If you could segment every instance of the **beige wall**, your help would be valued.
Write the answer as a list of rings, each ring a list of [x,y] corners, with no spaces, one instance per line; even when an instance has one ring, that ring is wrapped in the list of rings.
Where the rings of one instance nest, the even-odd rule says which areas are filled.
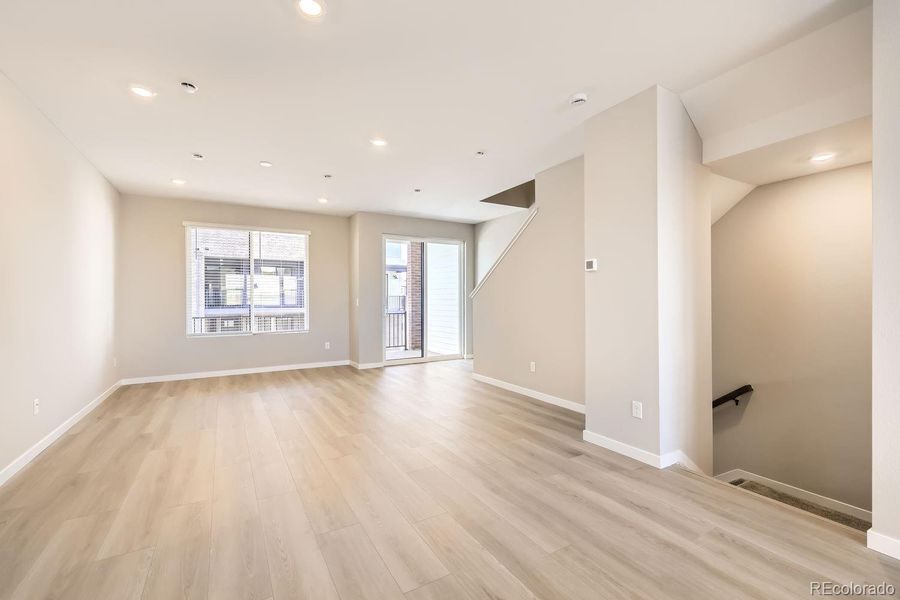
[[[475,331],[475,354],[474,369],[476,373],[578,403],[584,404],[584,303],[583,234],[584,171],[582,158],[578,158],[538,174],[536,178],[536,202],[539,212],[478,292],[473,303]],[[507,226],[480,228],[479,254],[483,243],[495,248],[501,244],[491,236],[508,241]],[[528,371],[531,360],[537,363],[535,374]]]
[[[117,329],[118,349],[122,378],[131,378],[221,370],[349,360],[349,342],[350,222],[348,218],[236,205],[185,200],[124,196],[121,205]],[[246,226],[310,230],[309,303],[309,333],[187,338],[185,331],[185,221]],[[331,343],[330,350],[323,348],[326,341]]]
[[[871,165],[866,164],[757,187],[712,227],[714,395],[718,396],[748,383],[756,390],[737,407],[731,404],[716,409],[714,421],[715,473],[739,468],[864,508],[870,508],[871,318]]]
[[[465,278],[466,282],[466,354],[471,354],[472,342],[471,305],[468,295],[474,287],[474,226],[469,224],[369,213],[357,213],[351,220],[350,228],[354,231],[354,252],[350,269],[356,278],[350,286],[355,293],[351,298],[351,328],[353,332],[350,355],[354,361],[361,365],[381,364],[383,360],[382,332],[383,320],[383,287],[384,277],[383,254],[383,236],[387,234],[460,240],[466,244]]]
[[[585,140],[585,203],[584,212],[585,258],[599,258],[598,270],[585,276],[586,429],[653,454],[659,455],[659,396],[657,232],[656,113],[656,89],[652,88],[595,116],[587,124]],[[643,421],[631,417],[631,401],[643,401]]]
[[[0,343],[0,483],[11,473],[4,468],[111,386],[118,378],[113,363],[113,327],[116,237],[118,194],[87,160],[13,86],[8,79],[0,73],[0,272],[3,278],[0,311],[5,317]],[[35,397],[41,400],[40,414],[34,417],[32,408]]]
[[[485,276],[508,245],[530,213],[529,209],[519,209],[518,211],[508,215],[480,223],[475,226],[475,262],[476,284],[480,283]]]
[[[707,171],[700,163],[700,139],[677,95],[657,85],[597,115],[587,122],[585,164],[585,257],[598,259],[598,271],[585,274],[585,370],[586,426],[588,439],[627,452],[652,464],[664,463],[680,452],[704,472],[712,471],[709,267],[709,207]],[[632,401],[643,403],[643,419],[631,417]]]
[[[900,559],[900,432],[900,318],[900,68],[900,4],[894,0],[875,0],[874,8],[873,115],[873,407],[873,528],[870,532],[870,545],[887,552],[890,545],[892,555]]]
[[[349,296],[348,301],[350,309],[349,314],[349,352],[350,360],[354,363],[359,364],[358,321],[359,313],[358,309],[359,287],[359,269],[360,265],[359,250],[359,214],[354,214],[350,220],[350,269]]]

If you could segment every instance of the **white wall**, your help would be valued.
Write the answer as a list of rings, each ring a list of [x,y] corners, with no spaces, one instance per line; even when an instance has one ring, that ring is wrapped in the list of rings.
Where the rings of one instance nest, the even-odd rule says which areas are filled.
[[[147,377],[224,370],[349,360],[350,222],[348,218],[202,201],[125,196],[121,203],[117,328],[119,362],[122,378]],[[185,330],[185,221],[245,226],[309,230],[309,333],[211,337],[187,337]],[[324,349],[325,342],[330,342],[330,349]]]
[[[711,471],[711,368],[709,360],[709,198],[701,162],[699,137],[675,94],[655,86],[593,117],[587,124],[585,163],[585,257],[600,259],[597,272],[587,274],[585,285],[585,355],[586,439],[611,446],[653,464],[663,460],[663,454],[681,451],[703,471]],[[631,417],[632,401],[643,403],[643,419]]]
[[[6,77],[0,74],[0,272],[3,280],[0,307],[4,320],[0,351],[0,484],[13,471],[3,469],[110,387],[119,378],[113,366],[117,192],[41,113],[24,98]],[[36,397],[41,401],[40,414],[34,417],[31,404]]]
[[[873,395],[872,399],[873,439],[873,528],[869,534],[869,545],[900,559],[900,422],[900,288],[900,186],[900,68],[900,4],[894,0],[874,0],[873,119]]]
[[[871,500],[871,165],[865,164],[758,187],[713,226],[713,355],[714,397],[749,383],[755,387],[752,395],[717,409],[714,415],[714,456],[716,473],[742,469],[868,510]]]
[[[475,373],[579,404],[584,404],[584,289],[583,250],[584,162],[579,157],[536,175],[536,198],[537,214],[477,293],[473,302],[475,329]],[[493,234],[505,241],[505,228],[481,228],[480,242]],[[528,371],[531,360],[537,364],[535,374]]]
[[[530,211],[526,209],[522,209],[508,215],[480,223],[475,226],[476,283],[480,283],[512,239],[528,216]]]
[[[465,242],[466,344],[465,354],[471,354],[472,341],[471,304],[468,295],[474,287],[474,226],[470,224],[369,213],[358,213],[350,219],[350,229],[354,234],[355,251],[351,256],[350,272],[357,278],[349,286],[355,293],[351,299],[351,360],[361,365],[381,364],[383,360],[383,283],[384,279],[383,250],[383,235],[391,235],[449,239]]]
[[[660,450],[664,454],[680,450],[705,472],[712,473],[712,435],[711,306],[710,223],[709,171],[701,165],[701,140],[688,114],[677,95],[663,88],[657,88],[657,131],[658,275],[660,423]]]

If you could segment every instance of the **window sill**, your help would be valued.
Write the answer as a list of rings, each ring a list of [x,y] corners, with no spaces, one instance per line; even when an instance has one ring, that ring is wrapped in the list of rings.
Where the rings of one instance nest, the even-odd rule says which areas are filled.
[[[185,334],[188,339],[221,338],[241,337],[264,336],[296,335],[301,334],[307,334],[311,331],[307,329],[308,330],[294,331],[268,332],[255,332],[227,333],[201,334]]]

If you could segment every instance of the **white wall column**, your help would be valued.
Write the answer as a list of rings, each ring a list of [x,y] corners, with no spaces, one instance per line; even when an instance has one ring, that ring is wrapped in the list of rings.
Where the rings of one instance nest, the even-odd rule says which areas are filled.
[[[872,458],[873,462],[873,526],[868,535],[868,547],[900,559],[900,369],[900,224],[900,80],[900,3],[895,0],[875,0],[873,25],[873,334]]]

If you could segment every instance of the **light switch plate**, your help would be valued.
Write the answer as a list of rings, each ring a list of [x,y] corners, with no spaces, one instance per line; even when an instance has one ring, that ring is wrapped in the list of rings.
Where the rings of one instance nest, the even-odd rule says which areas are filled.
[[[585,271],[597,271],[598,265],[598,259],[594,258],[585,260]]]

